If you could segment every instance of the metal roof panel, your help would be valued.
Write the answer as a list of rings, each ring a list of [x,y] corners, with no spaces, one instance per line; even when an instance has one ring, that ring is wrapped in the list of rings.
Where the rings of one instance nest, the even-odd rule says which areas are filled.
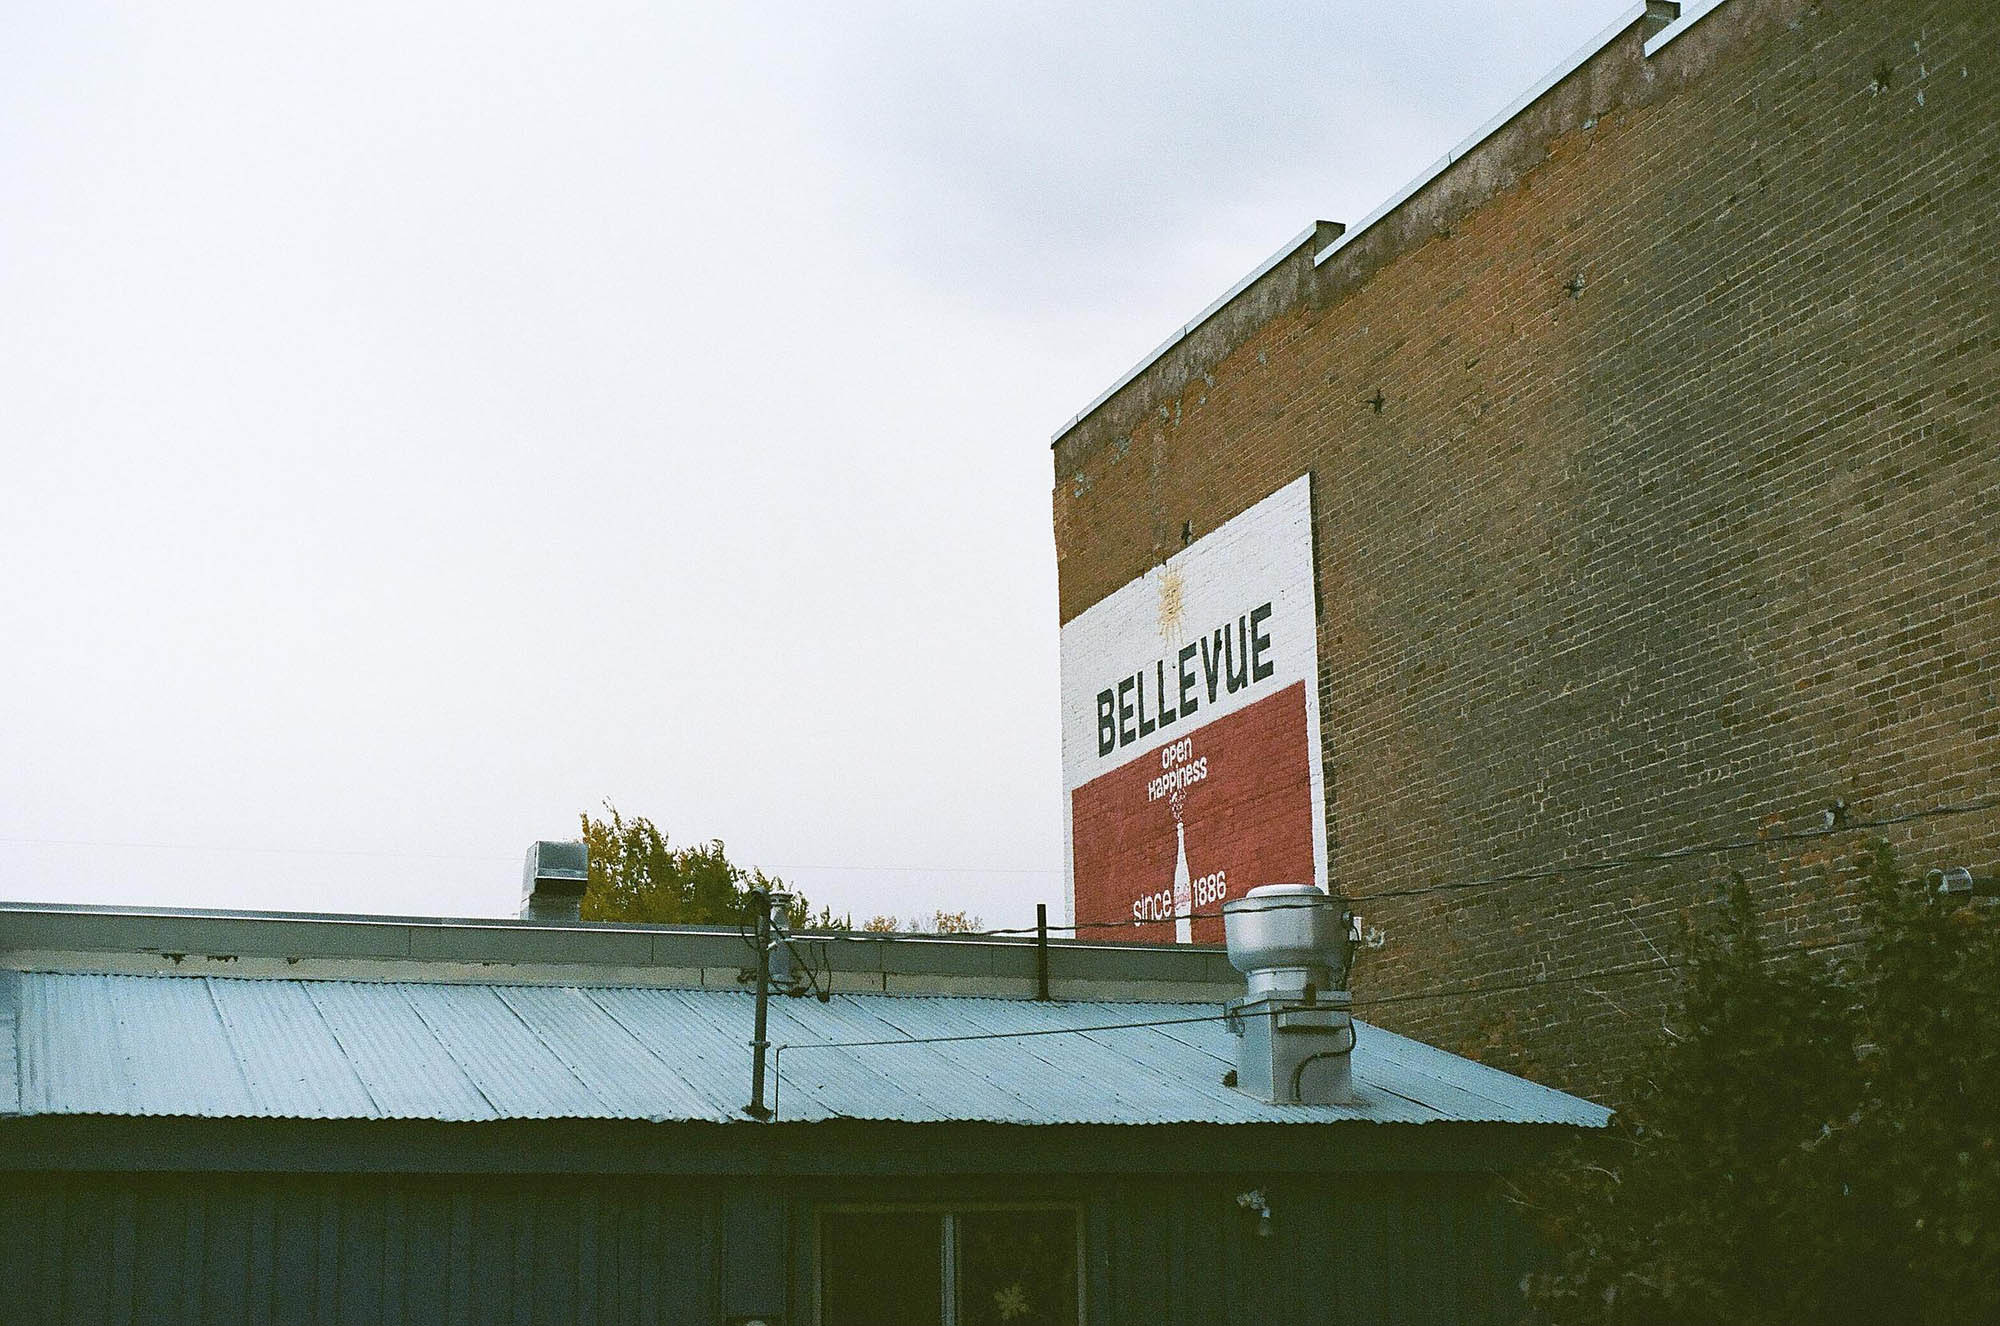
[[[617,1117],[655,1120],[712,1118],[716,1113],[713,1103],[675,1068],[671,1045],[650,1046],[627,1030],[628,1023],[614,1018],[584,990],[574,987],[496,987],[496,994],[566,1068],[571,1076]]]
[[[500,986],[400,983],[411,1005],[443,1049],[466,1074],[501,1118],[564,1118],[625,1117],[588,1088],[549,1046],[542,1029],[527,1022],[500,996]]]
[[[431,1118],[444,1121],[490,1120],[501,1116],[415,1012],[402,984],[319,981],[297,982],[306,990],[325,1026],[362,1083],[375,1118]]]
[[[17,989],[19,978],[14,972],[0,971],[0,1117],[16,1114],[20,1110],[19,1061],[17,1050]]]
[[[754,996],[737,990],[22,973],[10,1001],[0,988],[0,1082],[5,1082],[5,1009],[13,1006],[21,1113],[465,1120],[520,1118],[739,1121],[747,1099]],[[1221,1084],[1234,1050],[1216,1004],[1087,1002],[870,994],[773,1001],[771,1083],[782,1118],[1078,1124],[1455,1121],[1603,1126],[1602,1107],[1360,1023],[1353,1066],[1358,1100],[1343,1106],[1268,1106]]]
[[[24,1113],[243,1116],[254,1112],[247,1083],[204,982],[198,978],[151,978],[143,991],[130,988],[124,977],[80,976],[58,980],[24,973],[19,1028]]]
[[[320,1014],[305,982],[214,979],[204,981],[251,1100],[249,1113],[270,1117],[377,1117],[376,1106],[354,1066]]]

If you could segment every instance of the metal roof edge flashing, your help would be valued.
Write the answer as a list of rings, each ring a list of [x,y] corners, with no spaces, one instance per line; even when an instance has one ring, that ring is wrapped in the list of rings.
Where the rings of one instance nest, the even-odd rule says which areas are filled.
[[[1721,7],[1728,0],[1688,0],[1679,17],[1648,38],[1644,43],[1643,54],[1649,59],[1667,45]]]
[[[703,982],[749,965],[748,950],[736,928],[591,922],[557,923],[496,918],[427,918],[0,902],[0,969],[55,962],[69,968],[103,961],[86,955],[127,955],[181,974],[328,972],[345,963],[362,979],[462,979],[466,973],[512,967],[532,970],[544,981],[569,971],[578,979],[606,979],[607,973],[707,973]],[[893,935],[800,931],[793,940],[834,977],[904,993],[964,992],[983,985],[1033,988],[1036,940],[1032,935]],[[1047,943],[1055,982],[1067,990],[1205,988],[1234,978],[1221,948],[1051,938]]]
[[[1319,220],[1293,238],[1150,352],[1051,435],[1051,447],[1057,445],[1216,315],[1305,246],[1320,241],[1311,258],[1312,268],[1318,269],[1396,211],[1455,164],[1472,153],[1547,94],[1636,27],[1641,29],[1643,55],[1649,57],[1722,5],[1727,0],[1691,0],[1678,17],[1661,24],[1662,0],[1636,0],[1594,37],[1423,170],[1360,221],[1350,226]]]
[[[1309,225],[1184,324],[1107,388],[1051,435],[1051,447],[1058,443],[1126,387],[1141,376],[1168,353],[1282,263],[1322,237],[1329,227],[1337,233],[1346,229],[1342,223],[1319,219]]]
[[[1646,21],[1648,10],[1647,0],[1636,0],[1595,37],[1553,68],[1550,72],[1417,175],[1399,191],[1315,254],[1313,264],[1318,268],[1393,213],[1457,162],[1472,152],[1639,23]]]
[[[18,975],[9,971],[0,971],[0,1118],[18,1115],[21,1111],[21,1090],[18,1045]]]

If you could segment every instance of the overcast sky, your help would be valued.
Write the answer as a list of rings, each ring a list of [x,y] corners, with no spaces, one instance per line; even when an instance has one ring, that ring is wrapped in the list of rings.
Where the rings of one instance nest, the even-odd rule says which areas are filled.
[[[1315,217],[1355,221],[1621,13],[1624,0],[1349,0],[1310,4],[775,5],[411,3],[0,4],[0,898],[429,914],[512,915],[524,848],[608,800],[858,914],[964,907],[999,925],[1061,910],[1061,822],[1049,434],[1163,338]]]

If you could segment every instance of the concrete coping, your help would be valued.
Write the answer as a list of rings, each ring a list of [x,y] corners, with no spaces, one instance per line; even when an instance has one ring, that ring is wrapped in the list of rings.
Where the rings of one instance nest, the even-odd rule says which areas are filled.
[[[0,968],[93,967],[170,972],[387,980],[523,980],[714,984],[752,966],[752,952],[743,935],[727,927],[209,910],[0,902]],[[803,931],[792,937],[802,960],[838,988],[943,994],[969,990],[1032,994],[1036,968],[1034,936],[935,936]],[[1050,938],[1050,982],[1077,998],[1097,987],[1147,991],[1147,998],[1180,986],[1197,998],[1242,985],[1221,947],[1126,944]]]
[[[1148,373],[1206,322],[1264,281],[1300,249],[1310,247],[1310,269],[1319,269],[1337,256],[1349,252],[1380,223],[1396,215],[1457,163],[1480,149],[1537,102],[1637,28],[1640,49],[1647,60],[1721,6],[1727,0],[1633,0],[1594,37],[1555,66],[1355,224],[1345,226],[1320,220],[1300,233],[1135,364],[1054,433],[1051,444],[1055,446]]]
[[[1424,169],[1359,222],[1315,253],[1313,264],[1320,267],[1394,213],[1459,160],[1466,157],[1617,40],[1635,24],[1648,23],[1649,7],[1645,0],[1636,0],[1591,39]]]

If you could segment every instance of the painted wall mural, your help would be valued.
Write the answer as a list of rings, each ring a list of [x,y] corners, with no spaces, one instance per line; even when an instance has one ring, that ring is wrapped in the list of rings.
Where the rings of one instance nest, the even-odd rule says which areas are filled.
[[[1080,936],[1152,942],[1222,942],[1220,903],[1262,883],[1310,881],[1324,887],[1327,879],[1319,724],[1310,477],[1305,475],[1085,610],[1061,629],[1063,761],[1067,805],[1066,865],[1072,918],[1080,924],[1132,922],[1124,928],[1084,929]]]

